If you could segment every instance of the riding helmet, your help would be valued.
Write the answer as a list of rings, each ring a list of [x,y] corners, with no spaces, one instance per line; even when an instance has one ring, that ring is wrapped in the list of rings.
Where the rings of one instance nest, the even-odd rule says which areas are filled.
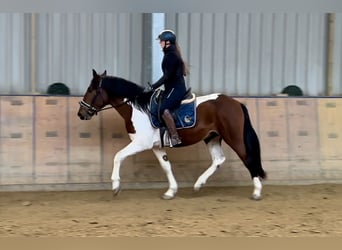
[[[159,34],[157,39],[159,39],[161,41],[170,41],[171,44],[175,44],[176,42],[176,37],[175,33],[171,30],[164,30]]]

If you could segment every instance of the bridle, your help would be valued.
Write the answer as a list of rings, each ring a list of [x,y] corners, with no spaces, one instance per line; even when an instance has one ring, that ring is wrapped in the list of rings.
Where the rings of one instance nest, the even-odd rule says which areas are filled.
[[[110,107],[104,107],[100,109],[97,108],[93,105],[98,97],[100,96],[103,100],[102,93],[102,78],[96,91],[96,94],[92,100],[91,104],[89,104],[83,100],[79,102],[80,106],[86,109],[87,109],[88,114],[92,116],[93,115],[105,110],[107,110],[113,108],[117,108],[127,103],[130,100],[124,100],[118,104],[114,105],[112,103]]]
[[[98,112],[109,109],[113,108],[115,106],[100,108],[102,109],[98,109],[82,100],[82,101],[79,102],[80,106],[86,108],[88,113],[92,115],[97,115]]]

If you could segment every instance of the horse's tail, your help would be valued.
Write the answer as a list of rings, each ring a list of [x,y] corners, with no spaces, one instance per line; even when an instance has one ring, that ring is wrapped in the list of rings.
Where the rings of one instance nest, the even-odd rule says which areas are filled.
[[[264,179],[266,179],[267,175],[263,168],[262,169],[261,158],[260,145],[258,137],[251,123],[247,108],[244,104],[241,104],[241,105],[244,115],[245,120],[244,125],[244,143],[246,147],[246,152],[247,156],[246,163],[247,167],[253,175],[259,176],[260,177]]]

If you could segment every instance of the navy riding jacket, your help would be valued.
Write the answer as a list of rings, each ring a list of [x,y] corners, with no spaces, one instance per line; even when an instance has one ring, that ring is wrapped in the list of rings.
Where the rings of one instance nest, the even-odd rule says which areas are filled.
[[[156,82],[152,86],[154,90],[162,85],[164,85],[165,90],[163,94],[162,103],[160,109],[161,115],[164,111],[166,109],[172,110],[178,107],[183,98],[186,93],[186,87],[184,78],[183,73],[183,63],[181,59],[177,54],[175,45],[171,45],[164,49],[164,56],[162,62],[162,66],[163,76]]]

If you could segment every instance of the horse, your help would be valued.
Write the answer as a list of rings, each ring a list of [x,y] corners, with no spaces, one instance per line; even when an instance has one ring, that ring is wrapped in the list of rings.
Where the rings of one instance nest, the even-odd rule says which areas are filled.
[[[113,169],[111,178],[113,195],[117,195],[120,190],[120,169],[123,161],[128,157],[146,150],[152,150],[165,173],[168,181],[168,190],[162,195],[163,199],[173,199],[178,191],[178,185],[173,173],[170,161],[168,159],[160,134],[160,129],[152,126],[150,118],[150,100],[154,91],[150,90],[123,78],[108,75],[106,70],[100,75],[93,69],[92,71],[93,77],[82,99],[77,115],[82,120],[90,120],[95,114],[106,109],[113,108],[120,114],[124,121],[126,130],[130,139],[130,143],[115,154],[113,162]],[[199,176],[193,187],[195,191],[199,191],[201,187],[205,185],[209,177],[225,162],[226,158],[222,150],[222,140],[234,150],[249,171],[254,187],[251,199],[261,200],[262,180],[266,178],[266,173],[262,167],[259,140],[251,122],[246,106],[233,98],[220,93],[196,96],[196,122],[193,127],[177,129],[183,143],[176,147],[185,147],[202,141],[206,144],[212,159],[211,165]]]

